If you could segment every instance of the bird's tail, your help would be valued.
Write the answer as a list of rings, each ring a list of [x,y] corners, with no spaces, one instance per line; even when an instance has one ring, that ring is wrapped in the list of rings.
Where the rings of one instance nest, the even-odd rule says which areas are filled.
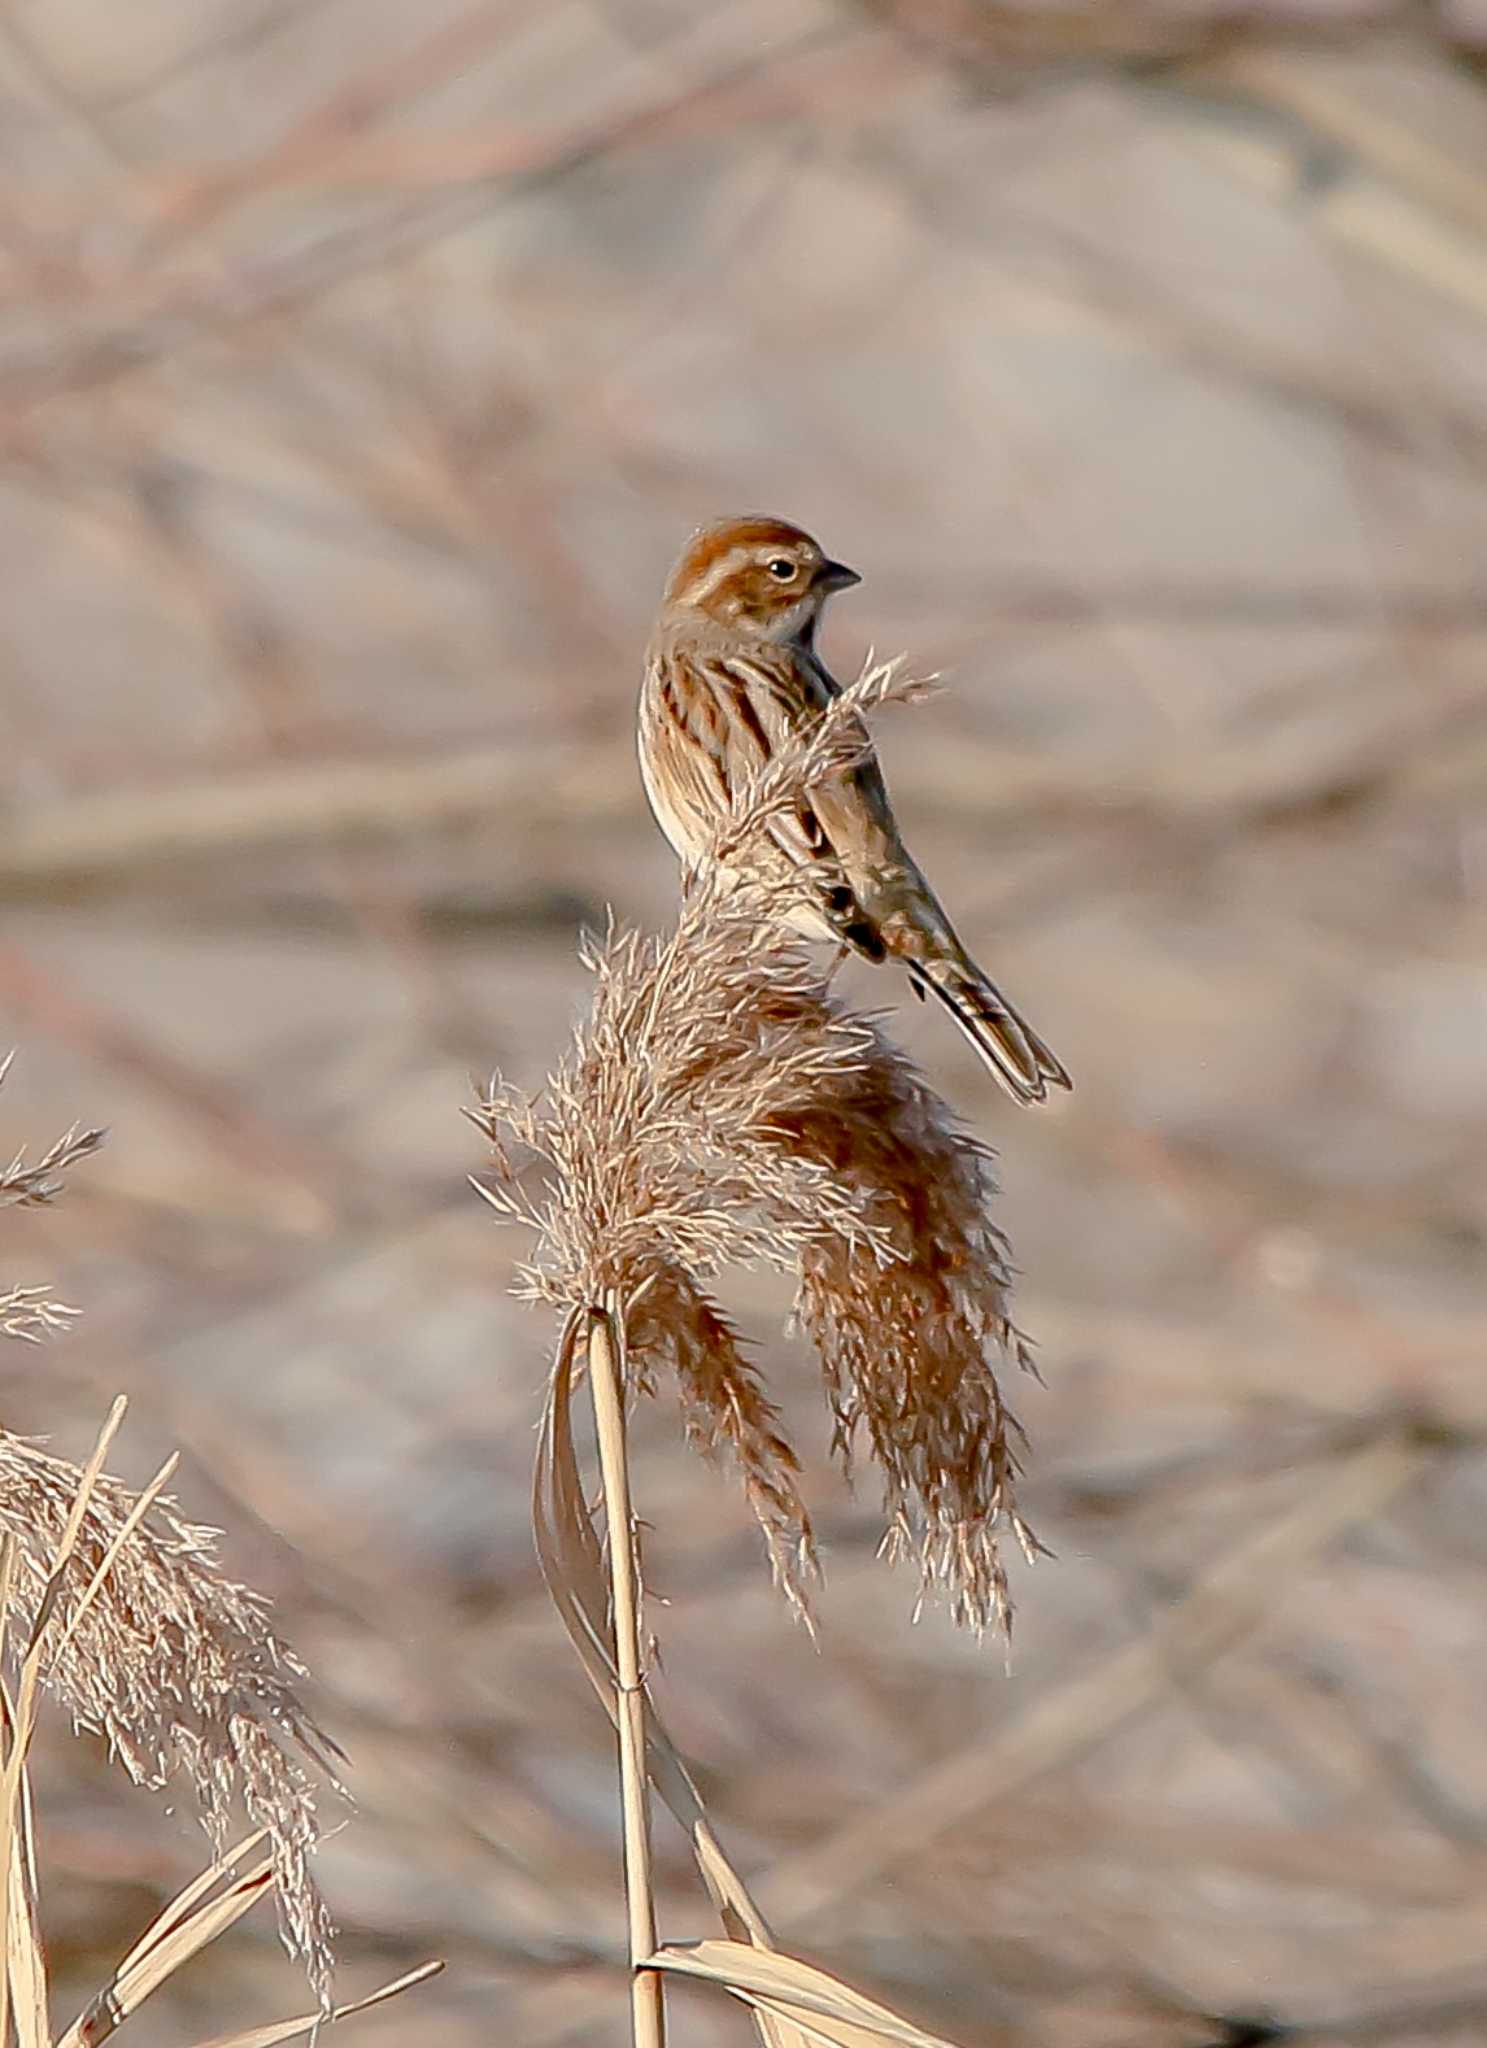
[[[958,947],[910,963],[910,973],[917,993],[931,992],[941,1001],[1004,1089],[1021,1105],[1046,1101],[1049,1085],[1070,1089],[1073,1084],[1067,1070],[971,959]]]

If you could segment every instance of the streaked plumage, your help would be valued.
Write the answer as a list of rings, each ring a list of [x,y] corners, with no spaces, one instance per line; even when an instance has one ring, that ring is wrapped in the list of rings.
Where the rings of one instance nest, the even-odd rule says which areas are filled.
[[[696,534],[672,573],[649,647],[639,709],[639,760],[650,804],[666,837],[685,863],[702,859],[734,796],[765,766],[781,738],[817,717],[839,690],[814,650],[815,628],[827,597],[861,579],[827,557],[811,537],[779,518],[751,517],[719,523]],[[970,958],[899,834],[882,773],[865,739],[862,764],[810,791],[808,800],[770,826],[774,857],[808,873],[812,898],[793,920],[810,935],[833,939],[874,962],[899,961],[921,997],[928,988],[942,1001],[1005,1089],[1020,1103],[1046,1100],[1048,1086],[1071,1086],[1066,1070]]]

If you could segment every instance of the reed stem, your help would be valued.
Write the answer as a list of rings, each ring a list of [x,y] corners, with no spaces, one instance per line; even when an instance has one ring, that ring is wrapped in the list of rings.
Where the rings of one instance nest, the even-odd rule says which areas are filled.
[[[588,1366],[608,1535],[617,1691],[617,1722],[621,1780],[625,1878],[632,1977],[632,2038],[636,2048],[665,2048],[664,1994],[661,1973],[639,1967],[657,1947],[651,1866],[649,1796],[645,1751],[645,1698],[641,1651],[640,1612],[629,1488],[623,1397],[611,1314],[594,1310],[588,1333]]]

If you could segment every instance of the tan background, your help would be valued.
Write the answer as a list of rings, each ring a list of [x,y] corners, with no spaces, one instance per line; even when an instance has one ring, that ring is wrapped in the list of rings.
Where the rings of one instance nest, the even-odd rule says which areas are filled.
[[[796,1944],[973,2047],[1164,2048],[1242,2038],[1222,2018],[1269,2011],[1310,2042],[1475,2043],[1487,2016],[1482,1247],[1487,1226],[1487,686],[1487,11],[1471,6],[997,8],[959,0],[424,0],[13,0],[0,23],[0,547],[8,592],[0,625],[0,1038],[23,1045],[0,1144],[102,1119],[113,1139],[56,1213],[6,1219],[6,1272],[54,1281],[87,1317],[48,1353],[6,1352],[4,1421],[79,1451],[116,1389],[134,1397],[124,1469],[183,1445],[185,1507],[225,1526],[231,1568],[272,1590],[353,1765],[361,1812],[323,1855],[352,1993],[433,1952],[450,1973],[347,2039],[454,2044],[619,2041],[622,1936],[608,1739],[535,1578],[525,1488],[549,1331],[504,1296],[514,1246],[465,1188],[481,1152],[458,1113],[472,1070],[538,1080],[582,998],[580,924],[666,916],[674,877],[634,775],[629,727],[639,651],[664,570],[691,523],[725,509],[792,514],[866,574],[827,635],[838,666],[902,647],[954,689],[881,734],[910,837],[979,949],[1077,1073],[1073,1102],[1037,1116],[1001,1102],[946,1024],[861,978],[1003,1158],[1004,1204],[1049,1385],[1024,1388],[1030,1514],[1060,1559],[1022,1574],[1015,1664],[909,1612],[913,1587],[875,1564],[872,1488],[854,1505],[829,1473],[806,1361],[767,1339],[772,1384],[806,1441],[830,1573],[817,1655],[769,1591],[740,1501],[646,1414],[636,1480],[662,1592],[663,1700],[735,1848]],[[42,1840],[60,2004],[75,2003],[200,1857],[200,1838],[55,1727],[42,1762]],[[167,2045],[303,1999],[267,1923],[244,1926],[138,2031]],[[666,1931],[707,1930],[681,1847],[662,1836]],[[679,2040],[741,2041],[742,2019],[689,1999]],[[875,1849],[840,1833],[876,1810],[898,1817]],[[943,1813],[924,1774],[966,1752]]]

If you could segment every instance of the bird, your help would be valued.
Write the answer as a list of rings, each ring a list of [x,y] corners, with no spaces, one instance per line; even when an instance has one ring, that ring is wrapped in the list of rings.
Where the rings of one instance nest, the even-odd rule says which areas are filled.
[[[696,531],[671,572],[647,649],[638,712],[638,748],[642,779],[656,822],[686,869],[702,868],[736,800],[768,765],[783,739],[806,730],[841,691],[816,650],[816,631],[827,600],[861,582],[858,572],[829,557],[807,531],[779,517],[752,515],[717,521]],[[941,1002],[1004,1090],[1019,1104],[1042,1103],[1052,1089],[1073,1087],[1066,1068],[972,958],[901,836],[880,765],[864,731],[857,763],[814,785],[767,826],[775,868],[788,861],[803,885],[788,916],[793,927],[877,964],[898,963],[921,999],[930,993]]]

